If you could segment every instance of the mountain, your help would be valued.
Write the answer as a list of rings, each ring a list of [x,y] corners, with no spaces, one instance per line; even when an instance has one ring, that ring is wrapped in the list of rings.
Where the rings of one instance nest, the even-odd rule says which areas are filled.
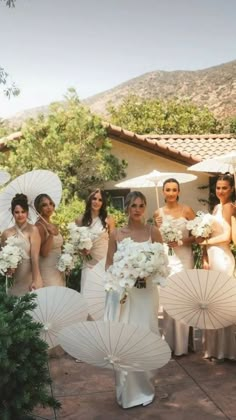
[[[106,104],[110,101],[117,105],[121,102],[123,98],[129,94],[136,94],[145,98],[176,99],[187,99],[201,106],[206,106],[219,118],[224,118],[232,116],[236,116],[236,60],[216,66],[201,70],[191,71],[158,71],[150,72],[130,80],[102,93],[95,95],[84,100],[83,102],[88,105],[93,112],[106,117]],[[34,117],[39,113],[48,113],[48,105],[35,108],[17,113],[11,120],[12,125],[18,125],[27,118]]]
[[[158,71],[150,72],[130,80],[114,88],[91,97],[85,100],[93,112],[104,115],[106,115],[106,104],[110,101],[118,105],[127,94],[136,94],[145,98],[175,99],[187,99],[201,106],[205,105],[219,118],[224,118],[230,116],[236,116],[236,60],[230,62],[216,66],[201,70],[193,71]]]

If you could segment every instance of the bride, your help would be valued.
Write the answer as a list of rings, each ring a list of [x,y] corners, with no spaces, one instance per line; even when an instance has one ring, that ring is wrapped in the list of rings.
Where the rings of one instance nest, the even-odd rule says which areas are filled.
[[[118,313],[114,316],[115,311],[109,311],[107,307],[109,304],[109,296],[108,294],[107,305],[105,309],[105,320],[114,320],[126,323],[132,323],[147,327],[154,332],[159,334],[158,323],[158,290],[156,286],[147,281],[143,288],[133,287],[130,291],[126,300],[120,302]],[[121,241],[125,238],[130,238],[137,243],[144,242],[158,242],[162,243],[161,235],[157,227],[145,224],[144,221],[144,215],[146,207],[146,198],[141,192],[133,191],[128,194],[125,204],[125,209],[128,216],[128,224],[121,228],[114,230],[110,237],[106,265],[106,269],[113,264],[113,257]],[[123,371],[121,372],[116,372],[116,393],[118,404],[124,408],[128,408],[139,405],[146,405],[152,402],[155,395],[154,379],[152,372],[131,372],[127,373]]]

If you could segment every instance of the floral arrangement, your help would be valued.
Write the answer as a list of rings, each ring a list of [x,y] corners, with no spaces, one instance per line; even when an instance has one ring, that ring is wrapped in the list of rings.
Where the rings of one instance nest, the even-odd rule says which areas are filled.
[[[166,279],[169,275],[168,260],[165,254],[163,245],[159,243],[150,243],[146,242],[140,243],[135,242],[130,238],[126,238],[120,242],[118,248],[113,257],[113,265],[108,268],[105,286],[105,291],[116,290],[122,292],[126,295],[131,288],[134,287],[137,281],[150,278],[153,283],[164,287],[166,284]]]
[[[191,231],[191,234],[196,237],[202,237],[206,239],[210,236],[213,230],[213,223],[214,219],[213,216],[208,213],[205,213],[201,211],[199,211],[194,219],[187,222],[186,228]]]
[[[60,272],[67,272],[72,270],[75,266],[75,253],[74,246],[70,243],[65,243],[63,247],[63,251],[61,255],[57,264],[57,267]]]
[[[178,229],[175,225],[174,220],[171,216],[166,216],[164,220],[159,229],[161,233],[163,241],[168,244],[170,242],[178,242],[183,239],[182,238],[182,231]],[[173,249],[169,247],[168,252],[169,255],[173,255]]]
[[[0,274],[1,274],[6,276],[6,293],[8,289],[8,282],[7,278],[12,276],[13,273],[16,269],[18,265],[22,260],[23,256],[23,252],[21,248],[20,249],[20,244],[19,239],[15,236],[10,236],[10,237],[6,239],[5,246],[2,247],[0,251]]]
[[[82,226],[80,227],[76,225],[77,224],[73,222],[68,224],[69,236],[69,241],[64,245],[63,250],[57,265],[58,270],[62,272],[72,270],[78,263],[78,255],[79,257],[79,262],[81,262],[81,258],[84,258],[88,260],[92,258],[89,253],[93,245],[93,241],[101,234],[101,230],[99,231],[93,231],[88,227]],[[85,250],[89,254],[84,254],[80,253]]]

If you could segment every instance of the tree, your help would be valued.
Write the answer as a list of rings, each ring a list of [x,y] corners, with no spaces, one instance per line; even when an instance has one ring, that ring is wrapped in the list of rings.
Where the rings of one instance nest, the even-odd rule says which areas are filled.
[[[18,87],[16,86],[14,82],[9,85],[8,84],[9,78],[9,74],[3,69],[5,68],[0,67],[0,84],[4,85],[4,89],[3,92],[9,99],[12,95],[15,96],[19,95],[20,91]],[[5,2],[6,6],[11,7],[15,7],[15,0],[0,0]]]
[[[117,108],[110,102],[108,108],[110,115],[110,120],[112,123],[140,134],[172,134],[176,133],[181,134],[197,134],[216,133],[221,130],[221,124],[207,108],[199,108],[195,105],[189,102],[180,102],[176,100],[166,101],[158,99],[144,99],[134,95],[130,95],[124,99],[122,103]]]
[[[36,119],[31,119],[24,125],[22,130],[23,138],[19,141],[14,141],[7,144],[10,149],[8,154],[0,154],[0,164],[14,176],[17,176],[25,172],[35,169],[49,169],[57,173],[62,181],[64,188],[64,197],[68,202],[73,196],[82,197],[86,196],[89,190],[98,187],[103,187],[104,183],[109,180],[118,180],[124,176],[126,164],[124,161],[120,162],[116,157],[111,154],[111,143],[107,137],[106,131],[103,126],[100,118],[94,115],[86,108],[81,104],[75,91],[72,88],[68,93],[66,100],[63,104],[58,103],[52,104],[48,116],[41,115]]]
[[[11,420],[15,419],[19,420],[34,419],[31,415],[34,408],[39,404],[45,407],[50,407],[59,408],[60,404],[49,394],[48,386],[51,382],[48,369],[48,364],[47,343],[40,338],[42,329],[42,325],[34,321],[30,313],[37,305],[34,300],[35,295],[31,294],[27,294],[20,298],[7,295],[5,291],[5,287],[0,286],[0,291],[0,397],[0,419]]]
[[[9,99],[12,95],[15,96],[19,95],[20,91],[18,87],[16,86],[14,82],[13,82],[9,84],[9,75],[1,66],[0,69],[0,85],[3,85],[4,87],[3,92]]]

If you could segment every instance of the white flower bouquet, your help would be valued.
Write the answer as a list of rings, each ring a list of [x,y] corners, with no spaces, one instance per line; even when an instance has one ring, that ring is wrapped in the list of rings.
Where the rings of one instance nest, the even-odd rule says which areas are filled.
[[[201,211],[197,212],[196,217],[192,220],[188,221],[186,228],[191,231],[191,234],[196,237],[202,237],[206,239],[209,238],[213,230],[213,224],[214,220],[213,216],[208,213],[205,213]]]
[[[9,236],[11,237],[7,238],[5,246],[2,247],[0,251],[0,272],[1,274],[6,276],[6,293],[8,289],[8,277],[12,277],[12,275],[19,265],[23,258],[23,251],[20,247],[20,243],[18,238],[15,236]]]
[[[181,240],[182,240],[182,231],[178,229],[175,225],[174,220],[172,216],[166,216],[164,220],[159,229],[161,233],[163,241],[168,244],[170,242],[177,242]],[[168,249],[168,253],[169,255],[173,255],[173,249],[169,247]]]
[[[71,243],[67,242],[63,247],[63,251],[61,255],[57,264],[57,267],[60,272],[67,272],[71,270],[75,267],[75,258],[74,256],[75,252],[74,247]]]
[[[93,241],[98,237],[101,232],[97,232],[85,226],[78,226],[73,222],[68,224],[69,233],[70,237],[70,243],[73,245],[75,252],[90,251],[93,245]],[[90,259],[91,259],[91,257],[88,252],[88,255],[85,255],[85,258]]]
[[[153,283],[164,287],[166,283],[166,279],[169,275],[168,260],[165,254],[163,245],[159,243],[150,243],[146,242],[140,243],[134,242],[131,238],[127,238],[120,242],[118,248],[113,257],[113,265],[108,268],[105,286],[105,291],[116,290],[122,292],[125,296],[131,288],[135,286],[139,287],[138,284],[141,283],[145,287],[146,280],[150,279]]]

